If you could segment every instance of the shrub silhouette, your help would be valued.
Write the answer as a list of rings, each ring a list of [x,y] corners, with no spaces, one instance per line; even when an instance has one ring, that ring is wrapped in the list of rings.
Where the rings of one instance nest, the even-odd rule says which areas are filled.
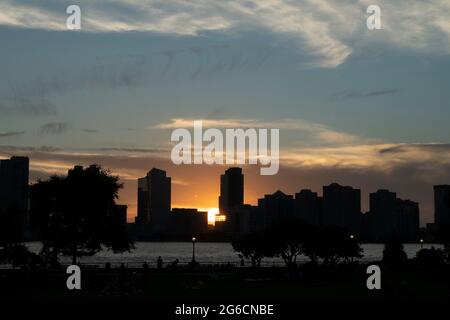
[[[303,255],[308,256],[313,263],[318,263],[319,259],[323,259],[324,264],[330,265],[334,265],[338,263],[343,259],[347,262],[351,261],[355,258],[361,258],[363,251],[355,237],[351,237],[351,234],[345,229],[338,227],[328,227],[320,229],[302,221],[288,221],[271,229],[266,230],[265,232],[245,235],[233,241],[233,248],[246,258],[251,259],[253,265],[260,265],[261,258],[266,257],[280,256],[283,259],[287,267],[292,267],[296,265],[298,256]]]
[[[416,255],[416,261],[419,266],[426,267],[437,267],[441,266],[445,264],[445,258],[444,251],[440,249],[435,249],[434,247],[430,249],[421,249]]]

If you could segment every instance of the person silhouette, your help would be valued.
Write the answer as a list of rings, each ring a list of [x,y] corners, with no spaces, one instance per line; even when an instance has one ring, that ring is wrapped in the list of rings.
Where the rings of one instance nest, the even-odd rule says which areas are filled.
[[[163,265],[163,261],[160,255],[157,260],[157,267],[158,269],[162,269]]]
[[[240,262],[240,266],[243,267],[245,266],[245,262],[243,258],[241,258]]]

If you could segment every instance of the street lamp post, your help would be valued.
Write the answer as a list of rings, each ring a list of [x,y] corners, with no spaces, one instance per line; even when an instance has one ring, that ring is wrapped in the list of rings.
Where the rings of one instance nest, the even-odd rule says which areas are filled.
[[[192,246],[193,244],[192,251],[192,263],[195,263],[195,246],[196,238],[194,237],[192,237]]]
[[[424,241],[423,239],[420,239],[421,249],[423,249],[423,245]]]

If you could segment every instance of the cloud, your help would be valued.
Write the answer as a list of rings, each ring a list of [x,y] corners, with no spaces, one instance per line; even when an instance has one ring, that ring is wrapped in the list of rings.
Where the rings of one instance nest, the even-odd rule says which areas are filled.
[[[11,153],[18,152],[22,153],[27,152],[33,152],[37,151],[48,152],[52,152],[61,151],[61,149],[59,148],[48,146],[35,147],[23,146],[16,146],[0,145],[0,152],[7,153]]]
[[[404,154],[416,150],[420,150],[439,151],[444,152],[444,155],[450,151],[450,144],[446,143],[416,143],[412,144],[399,144],[389,147],[378,150],[380,154],[397,154],[402,153]]]
[[[94,58],[87,63],[83,60],[83,66],[73,70],[68,66],[61,66],[57,72],[49,73],[43,72],[37,76],[30,76],[24,81],[10,85],[7,89],[8,95],[0,96],[0,101],[11,100],[11,107],[5,108],[0,105],[0,110],[7,115],[56,115],[56,107],[46,98],[55,94],[62,94],[75,91],[83,91],[90,92],[95,89],[140,88],[164,81],[172,83],[181,79],[189,81],[193,79],[209,78],[223,73],[228,74],[242,71],[246,73],[255,71],[266,65],[286,65],[290,58],[286,56],[280,59],[269,44],[257,42],[229,44],[216,44],[216,41],[210,40],[215,44],[195,45],[186,45],[184,41],[178,37],[174,37],[170,42],[170,50],[165,43],[157,47],[156,40],[154,49],[150,51],[137,52],[132,54],[119,54]]]
[[[298,48],[299,53],[312,57],[311,64],[323,67],[336,67],[343,63],[359,47],[381,42],[392,46],[436,53],[450,53],[450,5],[447,0],[400,0],[396,1],[380,0],[376,2],[381,8],[382,30],[370,31],[364,26],[368,15],[365,11],[369,5],[373,4],[373,0],[346,0],[337,2],[330,0],[304,0],[300,1],[280,0],[234,0],[222,1],[194,0],[186,1],[170,0],[162,1],[142,0],[78,1],[82,11],[82,32],[118,32],[137,31],[188,36],[201,36],[213,32],[235,35],[249,30],[272,34],[279,38],[281,43],[286,42]],[[0,24],[15,27],[55,30],[64,30],[66,15],[61,6],[51,1],[45,5],[38,5],[33,1],[20,1],[4,0],[0,5]]]
[[[115,152],[136,153],[162,153],[167,151],[168,150],[160,149],[138,148],[97,148],[95,149],[90,149],[93,150],[103,152],[110,152],[108,151]]]
[[[373,4],[373,0],[345,0],[341,1],[325,0],[236,0],[220,1],[198,0],[183,1],[173,0],[156,1],[152,0],[119,0],[89,1],[78,1],[82,14],[82,32],[123,32],[136,31],[185,36],[190,37],[205,36],[213,32],[217,35],[232,35],[241,34],[247,31],[256,31],[277,36],[275,42],[279,44],[286,43],[291,47],[295,47],[300,55],[310,56],[310,65],[333,68],[340,65],[358,49],[380,43],[391,46],[447,55],[450,51],[450,3],[446,0],[402,0],[396,1],[380,0],[375,3],[381,7],[382,30],[369,31],[364,24],[368,16],[366,10],[369,5]],[[46,6],[24,3],[18,0],[5,0],[0,5],[0,25],[16,27],[64,31],[66,15],[59,2],[55,0],[47,1]]]
[[[48,123],[41,126],[39,130],[39,133],[44,135],[48,135],[52,134],[55,135],[65,133],[68,129],[68,124],[64,122],[55,122],[53,123]]]
[[[332,95],[333,100],[335,98],[343,100],[355,99],[372,98],[380,96],[397,94],[397,93],[401,92],[401,89],[394,88],[391,88],[387,89],[381,89],[363,92],[359,91],[343,91]]]
[[[228,128],[232,129],[239,128],[253,128],[257,129],[262,128],[268,128],[301,131],[310,135],[318,141],[316,142],[345,144],[354,142],[360,139],[356,136],[348,133],[333,130],[324,125],[312,122],[309,122],[303,119],[285,119],[270,121],[265,121],[257,119],[204,119],[182,118],[173,118],[169,122],[157,124],[150,127],[156,129],[162,129],[193,128],[194,120],[202,120],[203,127],[208,128]]]
[[[182,2],[171,0],[162,2],[122,0],[108,3],[103,3],[81,1],[80,6],[82,10],[82,31],[93,32],[114,32],[141,31],[188,36],[198,36],[213,31],[239,32],[241,30],[257,30],[281,35],[295,40],[299,48],[305,47],[309,49],[311,55],[318,56],[318,63],[323,66],[335,66],[343,62],[351,52],[350,48],[340,40],[333,36],[332,27],[323,19],[319,16],[323,13],[314,11],[315,6],[306,2],[302,4],[295,4],[288,1],[275,0],[255,1],[238,1],[212,2],[205,0],[198,0]],[[37,6],[32,2],[5,1],[0,7],[0,24],[17,27],[57,30],[65,29],[66,12],[58,12],[59,7]]]
[[[66,29],[64,22],[65,20],[61,15],[56,12],[52,12],[44,8],[40,8],[35,6],[30,6],[19,4],[19,1],[13,1],[5,0],[0,3],[0,25],[3,25],[15,27],[32,28],[50,30],[62,30]]]
[[[400,89],[381,89],[383,90],[378,90],[365,93],[365,97],[371,97],[385,95],[393,94],[397,93],[401,91]]]
[[[444,183],[450,181],[450,144],[431,143],[427,144],[422,143],[420,144],[366,144],[336,147],[332,148],[328,147],[308,148],[289,148],[281,152],[281,156],[280,163],[291,168],[298,168],[319,170],[323,169],[327,170],[331,168],[342,170],[355,171],[369,171],[375,176],[377,172],[388,177],[391,173],[403,172],[405,181],[414,179],[428,185],[439,182]],[[400,179],[400,174],[396,179]]]
[[[26,132],[24,131],[14,131],[10,132],[0,132],[0,138],[10,137],[14,137],[23,135]]]
[[[53,104],[46,100],[32,100],[23,98],[25,99],[16,99],[11,105],[6,105],[0,104],[0,114],[3,116],[48,116],[56,114],[56,108]]]

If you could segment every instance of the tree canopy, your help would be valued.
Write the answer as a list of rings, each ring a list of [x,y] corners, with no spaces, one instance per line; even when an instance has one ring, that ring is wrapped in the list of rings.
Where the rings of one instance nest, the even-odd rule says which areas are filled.
[[[38,230],[43,240],[43,253],[56,257],[60,254],[72,257],[72,264],[76,263],[78,257],[95,254],[105,246],[116,252],[131,251],[133,244],[128,235],[125,226],[119,222],[119,217],[115,216],[114,212],[115,201],[118,197],[118,191],[122,186],[119,182],[119,178],[112,175],[107,171],[96,165],[85,168],[78,166],[74,167],[65,177],[53,176],[46,181],[41,180],[32,186],[30,195],[31,201],[31,215],[34,228]]]

